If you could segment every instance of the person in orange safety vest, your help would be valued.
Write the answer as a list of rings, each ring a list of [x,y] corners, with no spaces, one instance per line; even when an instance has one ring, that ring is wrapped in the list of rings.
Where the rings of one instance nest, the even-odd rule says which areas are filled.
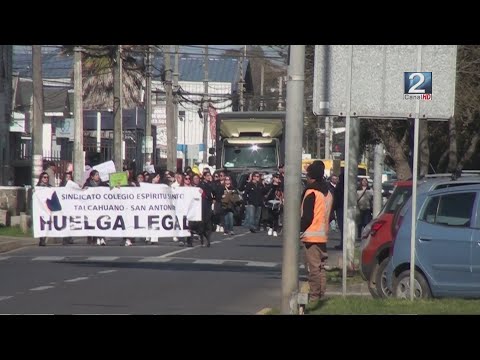
[[[324,180],[324,172],[325,166],[322,161],[317,160],[307,167],[307,185],[303,196],[301,212],[301,234],[300,238],[304,245],[306,262],[308,269],[308,280],[310,289],[309,296],[309,302],[312,303],[316,302],[324,296],[326,289],[326,280],[325,265],[328,257],[326,244],[328,240],[329,220],[333,199],[329,189],[328,183]]]

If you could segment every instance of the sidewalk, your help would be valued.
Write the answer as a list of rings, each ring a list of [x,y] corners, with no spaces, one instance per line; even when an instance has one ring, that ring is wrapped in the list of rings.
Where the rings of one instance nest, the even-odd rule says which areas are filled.
[[[0,236],[0,254],[6,252],[25,247],[32,246],[38,246],[39,240],[32,237]],[[62,238],[48,238],[47,245],[51,245],[62,244]]]
[[[0,236],[0,253],[2,253],[14,250],[22,247],[38,245],[38,240],[30,237],[12,237]]]

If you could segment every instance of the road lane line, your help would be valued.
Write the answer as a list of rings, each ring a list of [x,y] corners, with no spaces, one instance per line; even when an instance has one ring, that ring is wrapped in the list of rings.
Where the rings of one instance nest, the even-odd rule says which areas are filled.
[[[169,253],[164,254],[158,257],[161,258],[166,258],[176,254],[188,251],[201,247],[201,245],[196,245],[198,246],[184,248],[179,250],[174,251]],[[233,237],[228,237],[218,241],[217,243],[219,242],[232,240],[238,237],[244,236],[245,235],[249,233],[250,232],[247,232],[240,234],[232,236]]]
[[[42,286],[38,287],[29,289],[31,291],[41,291],[46,290],[52,288],[54,288],[54,286]]]
[[[139,260],[139,262],[156,262],[165,263],[170,261],[174,258],[163,258],[155,257],[151,256],[153,257],[146,257]]]
[[[119,258],[120,257],[112,256],[92,256],[85,259],[88,261],[113,261]]]
[[[75,282],[79,281],[86,280],[89,278],[87,277],[79,277],[75,278],[66,280],[63,281],[67,282]]]
[[[246,266],[264,267],[273,267],[277,266],[277,263],[269,262],[259,262],[251,261],[247,263]]]
[[[104,274],[116,272],[118,270],[105,270],[97,272],[100,274]]]
[[[14,296],[0,296],[0,301],[6,300],[11,298]]]
[[[184,252],[188,251],[201,247],[200,245],[196,245],[198,246],[184,248],[184,249],[177,250],[169,253],[164,254],[158,257],[159,258],[166,258],[172,255],[173,255]]]
[[[194,261],[194,264],[209,264],[220,265],[224,263],[224,261],[223,260],[213,259],[199,259]]]
[[[6,260],[10,258],[10,256],[0,256],[0,262],[2,260]]]
[[[66,258],[64,257],[66,256],[40,256],[32,259],[32,261],[60,261]]]

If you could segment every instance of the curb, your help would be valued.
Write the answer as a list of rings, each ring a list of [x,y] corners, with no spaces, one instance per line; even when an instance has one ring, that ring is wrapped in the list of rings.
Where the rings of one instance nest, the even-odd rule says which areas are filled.
[[[255,314],[257,315],[268,315],[272,309],[270,308],[264,308],[262,309]]]
[[[359,284],[357,285],[351,286],[351,290],[349,292],[347,288],[345,295],[348,296],[371,296],[369,291],[364,284]],[[327,283],[327,288],[324,296],[343,296],[342,286],[328,285]],[[309,290],[309,286],[308,281],[299,281],[300,293],[307,293],[308,295]]]
[[[25,247],[28,247],[38,245],[39,239],[40,238],[26,237],[1,236],[0,237],[0,253],[8,252],[14,250]],[[47,243],[52,245],[57,244],[62,244],[62,238],[48,238]]]
[[[18,241],[17,241],[0,242],[0,253],[8,252],[14,250],[21,248],[26,247],[37,245],[39,243],[35,240],[20,240]]]

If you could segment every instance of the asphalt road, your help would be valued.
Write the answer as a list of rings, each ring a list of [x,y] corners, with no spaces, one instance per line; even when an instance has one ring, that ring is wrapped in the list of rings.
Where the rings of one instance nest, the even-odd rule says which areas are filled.
[[[282,237],[270,237],[263,233],[252,234],[239,226],[234,237],[217,233],[213,235],[211,248],[201,248],[197,242],[193,248],[182,247],[170,239],[160,239],[159,244],[147,245],[142,241],[137,241],[132,247],[125,247],[120,239],[107,240],[108,246],[85,245],[85,239],[75,239],[75,244],[66,246],[58,245],[24,248],[0,254],[0,314],[253,314],[265,307],[279,307],[281,282]]]

